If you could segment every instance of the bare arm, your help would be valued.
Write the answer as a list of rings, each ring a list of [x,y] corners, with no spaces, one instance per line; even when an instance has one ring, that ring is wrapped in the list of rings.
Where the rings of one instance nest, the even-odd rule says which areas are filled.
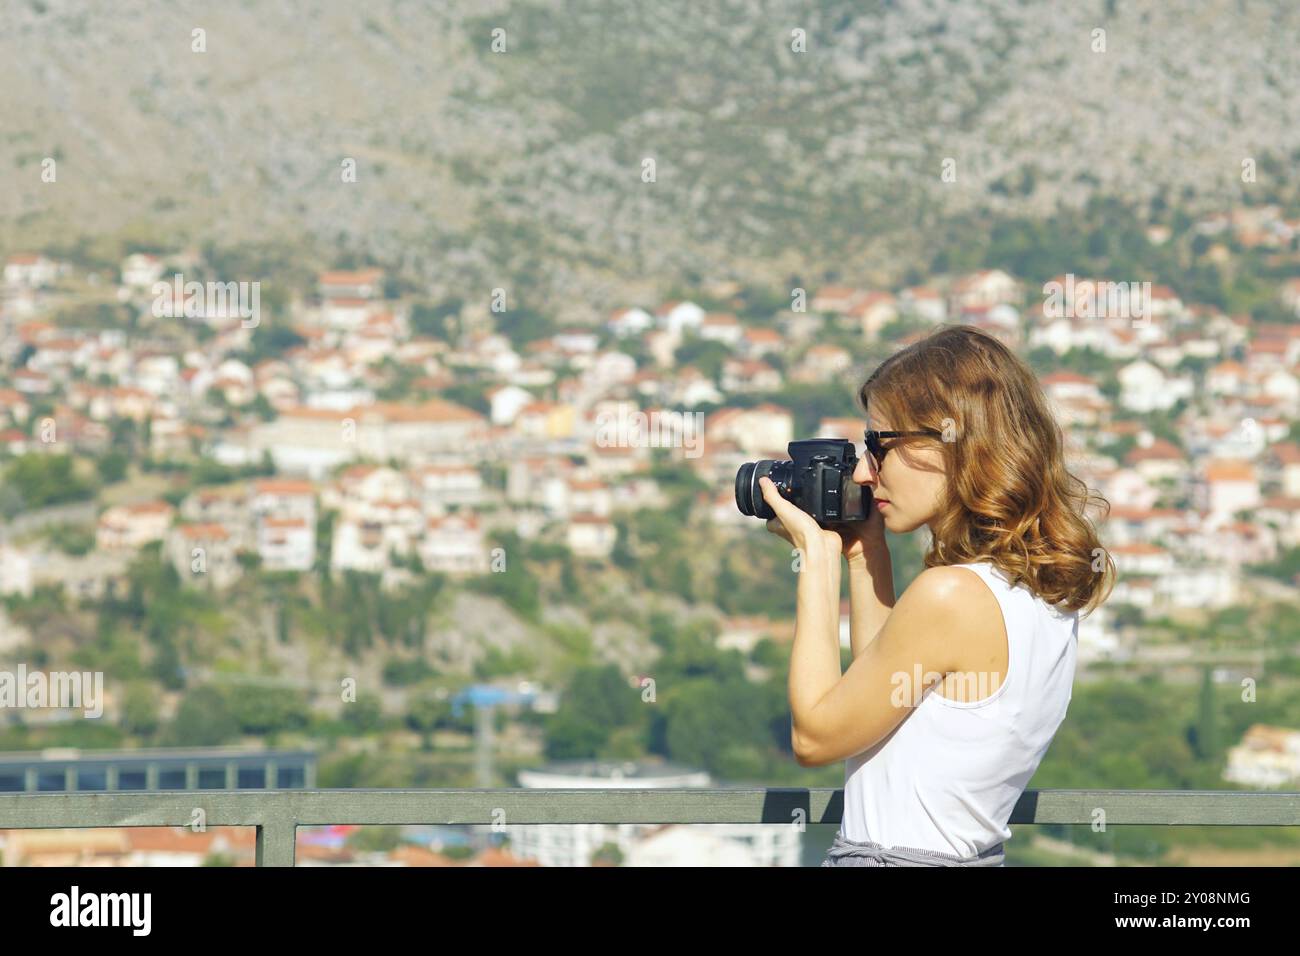
[[[878,549],[865,550],[862,554],[851,555],[848,559],[851,647],[853,659],[859,657],[880,632],[896,602],[892,570],[892,560],[883,542]]]
[[[840,554],[814,539],[807,542],[803,567],[798,576],[796,629],[791,656],[788,689],[792,718],[792,745],[796,755],[802,754],[805,723],[812,711],[842,677],[839,636],[839,618],[841,577]]]

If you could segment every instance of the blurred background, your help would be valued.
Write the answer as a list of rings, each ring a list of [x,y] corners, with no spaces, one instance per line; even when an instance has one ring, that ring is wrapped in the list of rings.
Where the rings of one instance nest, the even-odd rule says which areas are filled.
[[[1075,472],[1112,504],[1096,521],[1121,574],[1109,602],[1080,623],[1079,672],[1069,713],[1031,788],[1294,790],[1300,777],[1300,323],[1300,10],[1283,0],[815,2],[219,2],[1,0],[0,51],[0,792],[440,787],[840,787],[844,767],[800,768],[791,757],[786,682],[796,589],[787,547],[735,508],[732,480],[741,462],[782,457],[791,438],[863,436],[855,389],[882,359],[941,323],[973,324],[998,336],[1029,361],[1058,412]],[[300,865],[816,865],[834,826],[309,827],[299,832]],[[1297,864],[1300,837],[1281,828],[1017,826],[1009,865]],[[0,830],[3,865],[251,865],[251,829]],[[921,569],[925,529],[890,541],[899,593]]]

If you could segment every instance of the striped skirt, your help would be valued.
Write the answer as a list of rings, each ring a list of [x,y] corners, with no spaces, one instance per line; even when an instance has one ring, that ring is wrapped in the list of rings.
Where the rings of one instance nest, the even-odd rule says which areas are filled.
[[[962,858],[952,854],[931,850],[901,847],[887,847],[875,842],[859,842],[848,840],[837,832],[827,857],[820,866],[1004,866],[1004,846],[1001,842],[971,858]]]

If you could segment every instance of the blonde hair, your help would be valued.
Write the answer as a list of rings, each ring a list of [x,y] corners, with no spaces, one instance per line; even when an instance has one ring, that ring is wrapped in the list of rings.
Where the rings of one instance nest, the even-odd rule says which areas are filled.
[[[885,359],[861,387],[859,398],[864,408],[876,409],[893,430],[937,430],[944,437],[912,439],[935,443],[944,450],[948,482],[939,516],[931,523],[933,538],[923,563],[928,567],[988,560],[1005,572],[1013,585],[1022,582],[1050,605],[1088,613],[1110,596],[1117,570],[1086,510],[1094,500],[1109,513],[1110,503],[1065,468],[1063,435],[1034,372],[997,338],[970,326],[946,325]]]

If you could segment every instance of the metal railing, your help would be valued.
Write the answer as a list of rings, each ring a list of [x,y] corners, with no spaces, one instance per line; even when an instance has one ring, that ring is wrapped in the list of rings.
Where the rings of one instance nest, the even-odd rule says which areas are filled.
[[[0,829],[123,827],[189,827],[200,809],[206,826],[256,827],[256,863],[260,866],[294,866],[297,827],[336,824],[374,825],[615,824],[838,824],[843,812],[843,790],[828,788],[616,789],[503,789],[208,791],[45,793],[0,794]],[[1105,825],[1220,826],[1300,826],[1300,792],[1068,790],[1028,790],[1023,793],[1009,821],[1013,824],[1093,825],[1102,813]]]

